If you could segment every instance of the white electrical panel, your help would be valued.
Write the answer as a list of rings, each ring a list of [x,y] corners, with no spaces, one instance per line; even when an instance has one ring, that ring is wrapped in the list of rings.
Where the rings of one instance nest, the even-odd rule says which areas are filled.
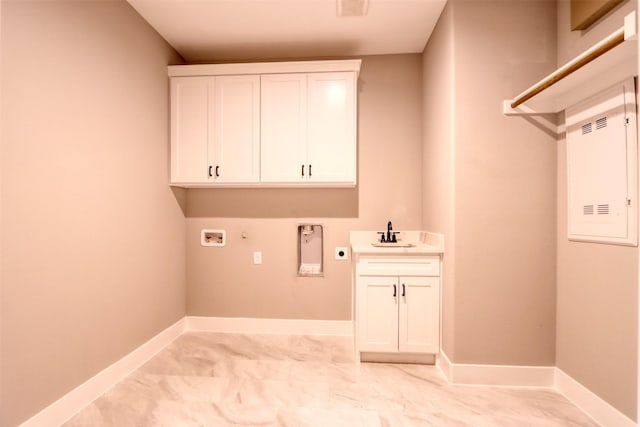
[[[566,110],[567,146],[568,239],[575,240],[637,246],[637,216],[638,208],[637,185],[637,138],[635,81],[631,78]]]

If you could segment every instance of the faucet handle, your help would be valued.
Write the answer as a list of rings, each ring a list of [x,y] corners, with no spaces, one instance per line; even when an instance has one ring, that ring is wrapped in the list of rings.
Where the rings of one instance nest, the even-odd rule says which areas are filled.
[[[381,235],[380,238],[380,243],[385,243],[385,232],[378,232],[376,233]]]
[[[391,239],[391,243],[397,243],[397,239],[396,234],[397,236],[398,232],[392,232]]]

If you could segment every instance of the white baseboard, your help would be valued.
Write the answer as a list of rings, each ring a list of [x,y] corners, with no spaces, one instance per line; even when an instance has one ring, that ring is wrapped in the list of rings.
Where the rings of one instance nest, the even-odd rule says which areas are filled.
[[[437,366],[439,366],[444,375],[450,383],[461,385],[477,385],[500,386],[523,387],[541,387],[550,388],[554,386],[554,379],[555,367],[551,366],[523,366],[501,365],[463,364],[452,363],[445,353],[441,351]]]
[[[225,318],[186,316],[122,358],[106,368],[24,422],[20,427],[47,427],[64,423],[150,359],[161,350],[186,331],[193,331],[278,334],[304,335],[325,335],[352,336],[352,321],[299,320],[289,319]]]
[[[560,369],[555,367],[555,387],[557,391],[565,396],[570,401],[591,417],[599,424],[603,426],[630,427],[638,426],[635,422],[622,413]]]
[[[441,350],[436,359],[436,365],[440,370],[448,382],[452,383],[451,379],[452,375],[451,370],[451,363],[445,353]]]
[[[60,425],[67,421],[77,413],[103,394],[109,389],[134,371],[146,362],[175,339],[183,333],[185,325],[185,319],[183,318],[155,336],[145,343],[83,383],[23,423],[20,427],[46,427]]]
[[[46,427],[54,425],[61,425],[151,358],[183,333],[190,331],[307,335],[320,335],[353,336],[353,325],[351,321],[335,321],[313,320],[234,318],[226,318],[187,316],[166,329],[118,361],[106,368],[23,423],[21,427]],[[461,385],[477,385],[554,388],[599,423],[604,426],[631,427],[637,424],[558,368],[554,367],[461,364],[452,363],[445,353],[441,351],[436,360],[436,364],[450,383]]]
[[[239,333],[274,334],[305,335],[318,335],[353,336],[353,326],[352,321],[321,320],[277,319],[242,318],[205,317],[192,316],[186,316],[186,331],[193,331]]]

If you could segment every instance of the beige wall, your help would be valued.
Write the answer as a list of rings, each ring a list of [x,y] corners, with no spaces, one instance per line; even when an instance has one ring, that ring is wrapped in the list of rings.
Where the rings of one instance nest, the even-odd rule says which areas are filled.
[[[456,146],[455,175],[456,325],[455,362],[528,365],[553,365],[555,350],[555,167],[556,162],[555,135],[523,118],[503,116],[501,109],[502,100],[512,97],[555,66],[555,8],[552,2],[464,1],[454,2],[454,31],[456,86],[455,92]]]
[[[383,229],[389,219],[397,229],[425,228],[446,233],[443,346],[455,363],[557,365],[626,414],[635,417],[637,325],[637,248],[566,242],[564,145],[537,120],[501,116],[501,103],[555,67],[595,41],[634,2],[627,2],[595,29],[580,34],[565,32],[566,2],[559,1],[557,51],[554,2],[450,0],[423,55],[365,56],[359,83],[359,183],[357,189],[173,190],[168,189],[168,96],[165,64],[180,61],[174,51],[123,1],[1,1],[2,85],[0,167],[0,252],[0,427],[24,420],[187,313],[191,315],[345,320],[351,317],[350,263],[333,259],[334,246],[347,246],[350,229]],[[307,219],[325,224],[325,277],[296,277],[296,224]],[[226,228],[229,241],[224,249],[199,246],[201,228]],[[251,261],[253,250],[263,251],[263,265],[255,266]],[[557,321],[555,315],[557,249]]]
[[[442,331],[442,347],[447,355],[455,354],[455,292],[455,261],[454,192],[455,188],[454,173],[455,146],[454,141],[455,132],[454,101],[455,89],[453,21],[453,5],[451,1],[446,5],[422,57],[423,85],[423,188],[423,229],[445,234],[445,253],[443,259]]]
[[[444,299],[444,346],[448,356],[456,363],[468,363],[530,365],[554,365],[555,301],[555,135],[538,123],[502,115],[501,101],[513,96],[555,67],[555,8],[553,2],[529,2],[452,0],[438,25],[445,34],[430,41],[425,52],[425,99],[435,94],[438,98],[428,101],[432,105],[450,105],[452,95],[454,112],[442,113],[444,120],[453,120],[452,130],[425,127],[425,153],[433,151],[451,166],[432,165],[427,157],[425,168],[436,168],[435,181],[426,173],[424,224],[449,231],[446,260],[454,262],[453,271],[445,270]],[[434,68],[444,75],[453,67],[453,90],[427,92],[442,76],[428,71]],[[453,190],[435,190],[433,198],[448,206],[443,213],[438,205],[429,203],[429,188],[442,184],[452,186]],[[445,63],[428,63],[431,56],[445,58]],[[453,48],[453,63],[441,49]],[[429,123],[430,107],[425,104],[425,122]]]
[[[601,40],[623,25],[624,17],[636,8],[636,0],[626,0],[620,5],[616,7],[586,30],[582,31],[571,31],[570,2],[569,0],[557,0],[557,55],[558,65],[564,64]]]
[[[15,426],[185,315],[185,219],[168,184],[168,82],[165,65],[180,58],[124,1],[2,1],[2,230],[1,370],[2,404],[0,426]]]
[[[558,260],[557,283],[557,366],[629,417],[636,419],[637,374],[638,248],[612,245],[567,241],[566,173],[566,144],[563,136],[558,143],[558,227],[557,242]],[[624,16],[636,6],[635,1],[628,1],[586,32],[570,32],[569,2],[558,2],[558,63],[564,63],[621,25]]]
[[[350,262],[334,260],[334,247],[349,245],[349,230],[384,229],[388,220],[393,221],[395,229],[417,229],[421,226],[422,192],[421,167],[421,56],[416,54],[364,57],[359,82],[358,188],[351,189],[189,189],[187,197],[187,234],[188,314],[208,316],[347,320],[351,318],[351,293]],[[297,223],[308,219],[317,220],[325,225],[324,234],[325,275],[321,278],[297,278]],[[228,243],[224,248],[201,247],[199,243],[200,230],[204,228],[222,228],[227,231]],[[263,265],[252,265],[252,251],[263,252]],[[242,231],[247,233],[247,239],[241,239]]]
[[[2,60],[3,56],[1,52],[3,40],[2,10],[3,8],[1,4],[0,5],[0,201],[3,200],[3,186],[2,182],[3,170],[3,161],[2,152],[3,143],[2,122],[3,113],[2,112],[3,104],[1,101],[3,99],[2,84],[2,77],[3,71]],[[3,355],[3,317],[0,312],[0,413],[4,413],[4,388],[2,363]],[[3,221],[3,215],[1,207],[0,209],[0,311],[4,304],[3,301],[3,245],[2,247],[3,235],[2,227]],[[0,418],[0,426],[3,422]]]

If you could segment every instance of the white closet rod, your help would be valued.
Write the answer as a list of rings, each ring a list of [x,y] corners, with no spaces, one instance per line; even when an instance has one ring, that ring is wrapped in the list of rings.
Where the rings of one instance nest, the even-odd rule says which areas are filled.
[[[538,82],[515,97],[510,104],[511,108],[515,108],[572,73],[625,41],[625,26],[623,26],[601,41],[590,48]]]

